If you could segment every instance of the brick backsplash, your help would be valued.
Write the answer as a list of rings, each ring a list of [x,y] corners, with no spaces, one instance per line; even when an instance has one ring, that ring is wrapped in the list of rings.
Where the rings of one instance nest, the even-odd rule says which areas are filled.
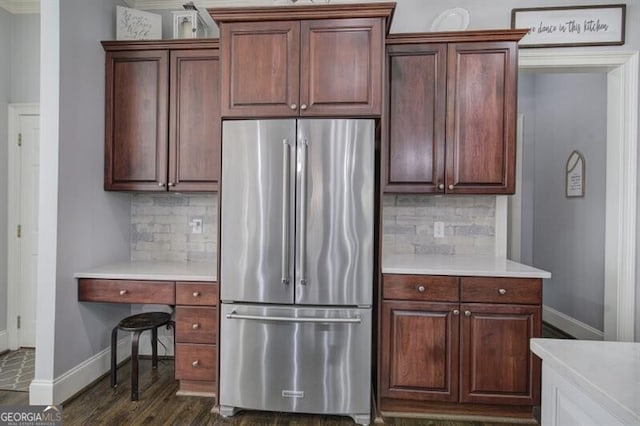
[[[462,196],[448,195],[444,196],[424,195],[384,195],[383,200],[383,253],[387,255],[396,254],[464,254],[493,255],[495,250],[495,218],[496,196]],[[444,238],[434,238],[434,225],[436,221],[444,222]]]
[[[131,213],[131,261],[151,260],[178,261],[215,261],[216,257],[217,217],[217,194],[170,194],[132,194]],[[199,234],[192,234],[189,222],[195,217],[201,217],[203,221],[203,232]]]

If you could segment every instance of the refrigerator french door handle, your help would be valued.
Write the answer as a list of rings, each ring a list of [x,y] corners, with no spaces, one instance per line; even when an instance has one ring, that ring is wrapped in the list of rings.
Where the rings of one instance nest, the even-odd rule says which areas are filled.
[[[299,236],[299,261],[300,285],[307,285],[306,269],[306,243],[307,235],[306,231],[307,213],[307,151],[308,141],[304,139],[300,141],[300,154],[299,158],[300,164],[300,184],[299,193],[300,197]]]
[[[226,315],[226,319],[236,319],[251,320],[264,321],[287,322],[316,323],[340,323],[355,324],[363,322],[359,316],[351,318],[325,318],[303,317],[294,317],[272,316],[248,315],[238,314],[234,311]]]
[[[282,284],[289,284],[289,249],[290,209],[290,147],[287,139],[283,139],[283,165],[282,202],[283,206],[282,223],[282,259],[281,268]]]

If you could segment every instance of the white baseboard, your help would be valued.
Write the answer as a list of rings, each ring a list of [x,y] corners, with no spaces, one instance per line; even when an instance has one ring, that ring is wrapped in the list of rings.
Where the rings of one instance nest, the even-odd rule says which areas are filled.
[[[33,380],[29,389],[29,401],[30,405],[52,405],[61,404],[104,374],[110,370],[110,358],[111,352],[110,347],[108,347],[55,379],[56,380]],[[126,337],[118,341],[117,353],[118,351],[117,362],[119,363],[130,357],[131,351],[130,339],[127,335]]]
[[[597,329],[548,306],[544,305],[543,308],[543,320],[553,326],[569,334],[577,339],[584,340],[604,340],[604,332]]]
[[[0,353],[5,351],[9,349],[8,342],[8,334],[7,330],[4,330],[0,331]]]

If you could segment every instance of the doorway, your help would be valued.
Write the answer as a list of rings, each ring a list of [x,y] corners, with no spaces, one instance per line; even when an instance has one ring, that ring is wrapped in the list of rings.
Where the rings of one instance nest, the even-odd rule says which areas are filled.
[[[7,316],[8,345],[10,350],[15,350],[21,347],[35,347],[37,266],[38,248],[38,191],[40,159],[40,124],[38,104],[9,104],[9,112],[8,183],[9,187],[8,206],[9,206],[8,225]]]
[[[593,71],[606,73],[607,89],[606,174],[606,184],[604,254],[604,340],[634,341],[635,330],[636,193],[638,90],[638,52],[608,51],[584,52],[564,52],[539,50],[525,51],[520,50],[520,69],[545,72],[570,71]],[[520,233],[521,225],[516,218],[510,225],[510,232]],[[544,312],[549,318],[549,310]]]

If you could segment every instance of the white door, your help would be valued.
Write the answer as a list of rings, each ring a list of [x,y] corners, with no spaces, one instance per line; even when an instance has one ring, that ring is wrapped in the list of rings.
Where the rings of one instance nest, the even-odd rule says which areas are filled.
[[[35,347],[37,262],[38,250],[38,212],[39,174],[40,164],[39,160],[40,130],[39,115],[21,115],[19,121],[19,129],[21,136],[21,146],[19,150],[20,162],[20,188],[18,192],[20,200],[20,204],[19,275],[19,306],[20,326],[18,333],[18,342],[20,347]]]

